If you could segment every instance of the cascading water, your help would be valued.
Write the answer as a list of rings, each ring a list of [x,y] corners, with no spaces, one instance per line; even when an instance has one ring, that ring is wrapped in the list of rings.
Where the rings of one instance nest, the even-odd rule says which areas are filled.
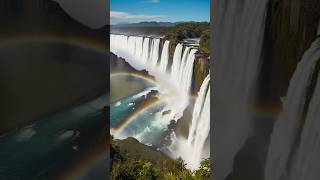
[[[136,41],[135,42],[135,53],[134,55],[136,60],[140,62],[142,61],[143,63],[142,59],[143,55],[143,37],[137,37]]]
[[[213,134],[213,143],[212,147],[215,154],[213,161],[216,165],[214,172],[214,179],[225,179],[227,175],[231,172],[235,155],[242,146],[250,134],[251,127],[252,113],[250,109],[251,100],[255,86],[257,75],[259,71],[262,46],[262,42],[264,34],[267,4],[268,0],[242,0],[240,1],[223,0],[219,1],[213,1],[214,12],[213,33],[215,43],[213,43],[213,64],[213,71],[215,75],[213,82],[215,85],[214,91],[213,112],[214,118],[213,127],[215,127]]]
[[[166,40],[163,46],[161,53],[161,58],[159,57],[160,39],[156,38],[145,38],[137,36],[115,35],[111,34],[110,37],[110,51],[129,62],[129,64],[139,70],[145,69],[154,75],[157,79],[167,81],[166,77],[170,77],[172,85],[177,87],[179,92],[183,92],[182,94],[188,95],[190,88],[192,80],[193,70],[193,66],[195,57],[196,49],[191,49],[190,47],[186,47],[182,56],[183,47],[181,44],[177,44],[175,51],[172,65],[170,73],[167,73],[169,58],[169,50],[170,42]]]
[[[143,63],[147,63],[147,62],[149,58],[149,51],[150,53],[149,48],[149,40],[151,39],[147,38],[144,38],[143,45],[142,59]]]
[[[180,67],[178,71],[179,73],[178,72],[178,77],[179,87],[183,86],[182,85],[181,83],[182,81],[183,75],[182,77],[183,72],[188,56],[189,53],[191,48],[190,47],[186,47],[183,54],[180,65],[179,67]]]
[[[161,73],[165,73],[166,72],[169,58],[169,48],[170,42],[166,40],[164,44],[161,56],[160,67],[160,71]]]
[[[319,172],[320,163],[319,159],[320,145],[319,146],[320,139],[319,135],[320,133],[319,129],[320,125],[319,123],[320,111],[320,76],[318,75],[317,85],[314,91],[313,97],[310,103],[308,113],[306,117],[304,128],[302,132],[300,145],[298,148],[296,156],[293,162],[292,169],[290,172],[290,179],[295,180],[306,180],[304,179],[313,180],[318,180],[320,176],[320,170]]]
[[[274,126],[268,153],[265,174],[265,180],[280,180],[281,178],[293,180],[302,180],[306,179],[311,180],[317,180],[320,174],[318,167],[320,166],[319,155],[320,148],[319,144],[320,140],[319,135],[319,121],[320,87],[320,79],[318,76],[318,81],[306,115],[306,120],[303,119],[304,108],[306,101],[306,97],[310,83],[311,78],[317,63],[320,59],[320,38],[318,37],[312,44],[310,48],[306,51],[302,59],[299,63],[295,72],[290,82],[289,88],[283,105],[283,110]],[[301,136],[300,141],[296,139]],[[302,129],[302,133],[300,134],[300,129]]]
[[[150,58],[151,62],[151,66],[154,67],[156,66],[159,58],[159,53],[160,39],[153,39],[152,42],[152,48]]]
[[[191,148],[192,152],[191,157],[192,157],[191,161],[194,166],[194,168],[197,168],[199,166],[202,159],[202,153],[203,153],[206,140],[209,136],[210,128],[210,86],[208,89],[202,111],[199,120],[198,118],[198,123],[195,136],[194,139],[194,143],[191,145],[192,149]]]
[[[193,112],[191,125],[189,129],[189,133],[187,143],[190,148],[187,150],[191,152],[191,159],[189,160],[190,166],[194,169],[198,167],[201,161],[204,144],[209,135],[210,127],[210,86],[209,88],[210,75],[208,75],[204,80],[201,86],[195,103]]]
[[[178,43],[175,49],[174,55],[173,58],[173,62],[172,66],[171,75],[173,79],[174,80],[178,80],[179,72],[179,70],[181,62],[181,58],[183,47],[182,45]]]
[[[190,129],[189,128],[188,144],[190,144],[190,145],[194,142],[196,131],[198,124],[198,119],[200,118],[201,114],[201,110],[202,110],[206,95],[207,89],[208,89],[208,85],[210,80],[210,75],[208,75],[204,80],[200,88],[197,99],[196,99],[192,116],[192,122]]]
[[[209,83],[210,79],[210,75],[207,75],[202,84],[198,93],[198,96],[195,103],[193,112],[192,117],[191,125],[189,129],[189,134],[187,140],[183,137],[177,137],[174,133],[172,137],[173,142],[169,148],[170,154],[173,157],[181,157],[187,162],[187,166],[191,169],[196,169],[199,167],[201,160],[210,156],[208,153],[210,150],[210,144],[206,144],[206,143],[210,136],[209,134],[210,130],[210,85]]]
[[[196,49],[192,49],[189,54],[187,58],[186,65],[184,66],[182,74],[180,74],[181,76],[181,84],[179,85],[183,85],[181,87],[182,91],[186,93],[187,95],[189,92],[190,86],[191,86],[193,70],[195,55],[195,54],[197,51]]]

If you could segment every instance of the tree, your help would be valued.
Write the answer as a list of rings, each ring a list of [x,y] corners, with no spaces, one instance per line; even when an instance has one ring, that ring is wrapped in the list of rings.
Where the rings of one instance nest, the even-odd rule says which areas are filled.
[[[151,162],[145,162],[143,166],[141,171],[140,171],[137,179],[140,180],[151,180],[156,179],[156,178],[153,171],[153,166]]]
[[[204,53],[209,53],[210,51],[210,30],[207,30],[203,32],[200,38],[200,51]]]
[[[210,163],[210,159],[207,159],[203,160],[200,164],[200,168],[195,171],[195,175],[196,179],[205,180],[210,180],[211,170]]]

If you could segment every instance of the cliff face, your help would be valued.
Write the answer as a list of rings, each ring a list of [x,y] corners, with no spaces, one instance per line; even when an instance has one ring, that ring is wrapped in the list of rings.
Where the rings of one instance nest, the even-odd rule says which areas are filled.
[[[197,95],[198,91],[199,91],[203,81],[208,74],[210,69],[210,62],[208,54],[202,53],[196,53],[195,56],[194,70],[193,74],[194,74],[193,78],[192,89],[192,94]]]
[[[266,27],[264,37],[263,55],[262,53],[263,60],[262,69],[260,76],[259,93],[258,101],[269,104],[276,104],[280,105],[279,97],[285,95],[292,75],[298,63],[301,59],[304,53],[310,46],[313,40],[315,39],[318,26],[318,22],[320,17],[320,1],[314,0],[269,0],[268,9],[266,20]]]
[[[320,17],[320,1],[314,0],[297,0],[287,1],[274,0],[270,2],[269,13],[269,28],[268,30],[274,43],[274,58],[287,65],[286,73],[287,72],[289,76],[292,75],[297,63],[301,58],[303,54],[310,45],[315,38],[317,30],[319,17]]]

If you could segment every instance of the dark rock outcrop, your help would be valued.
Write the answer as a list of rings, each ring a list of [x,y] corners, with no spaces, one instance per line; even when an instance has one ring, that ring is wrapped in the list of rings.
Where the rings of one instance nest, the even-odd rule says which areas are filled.
[[[266,23],[263,51],[262,57],[263,57],[262,71],[260,75],[259,93],[258,98],[259,103],[280,106],[281,102],[277,99],[281,96],[285,95],[291,78],[296,68],[297,64],[301,59],[304,53],[310,46],[313,41],[316,37],[317,30],[320,17],[320,1],[314,0],[270,0],[269,2]]]
[[[193,74],[192,93],[196,95],[200,89],[201,86],[203,81],[208,74],[210,69],[210,62],[209,55],[204,53],[197,53],[195,54],[195,58]]]

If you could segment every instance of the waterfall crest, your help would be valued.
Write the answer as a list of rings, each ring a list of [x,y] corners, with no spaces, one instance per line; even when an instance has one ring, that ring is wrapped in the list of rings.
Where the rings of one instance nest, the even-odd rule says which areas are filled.
[[[320,102],[320,78],[318,78],[316,87],[306,115],[306,120],[302,119],[304,108],[306,101],[306,97],[310,83],[311,77],[320,58],[320,38],[318,37],[312,44],[310,48],[306,51],[298,65],[290,82],[288,91],[283,104],[283,109],[276,123],[272,134],[267,158],[267,162],[265,172],[265,180],[277,180],[281,178],[285,178],[295,180],[299,180],[303,179],[314,180],[320,175],[318,168],[320,164],[318,152],[320,151],[319,125],[320,110],[319,106]],[[296,139],[300,137],[300,142]]]

